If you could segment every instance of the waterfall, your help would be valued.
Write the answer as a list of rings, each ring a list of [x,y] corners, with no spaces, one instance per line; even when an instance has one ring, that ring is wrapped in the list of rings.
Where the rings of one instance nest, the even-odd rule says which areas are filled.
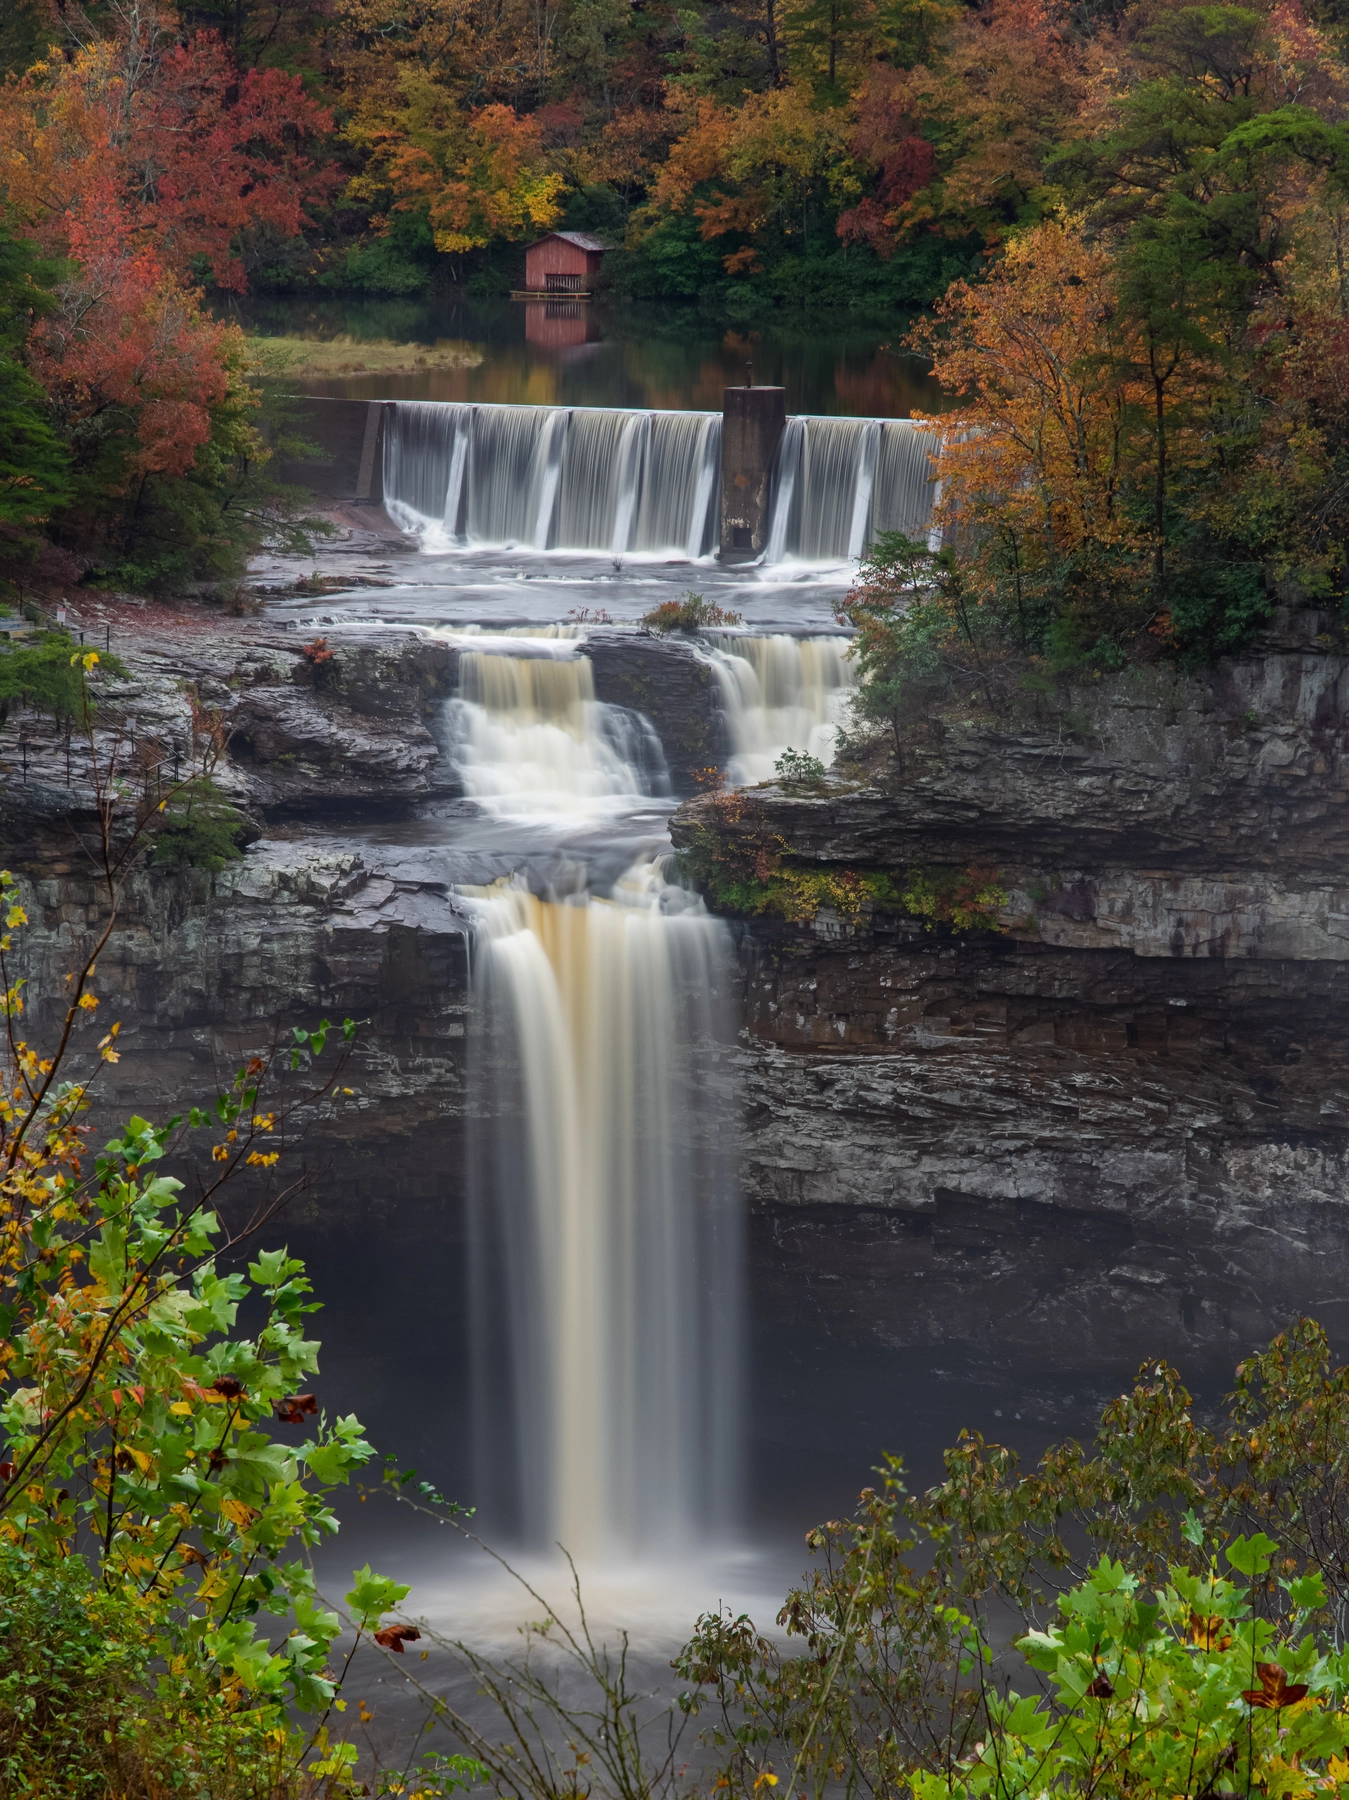
[[[470,1274],[478,1496],[490,1524],[539,1549],[558,1542],[587,1562],[670,1556],[726,1531],[735,1516],[739,1436],[740,1217],[734,1180],[735,1086],[729,1063],[730,936],[697,896],[670,881],[650,820],[670,786],[658,738],[642,715],[595,700],[592,667],[572,626],[496,634],[459,631],[459,688],[449,710],[450,753],[467,794],[494,817],[492,845],[502,844],[500,820],[522,827],[510,840],[517,874],[492,886],[460,889],[475,918],[469,1120]],[[629,817],[629,839],[594,824]],[[612,415],[617,449],[630,428]]]
[[[476,1111],[490,1110],[474,1154],[472,1256],[479,1480],[487,1513],[537,1548],[559,1543],[580,1560],[670,1555],[726,1530],[734,1518],[738,1438],[739,1224],[724,1146],[732,1138],[734,1107],[719,1009],[729,984],[728,934],[694,897],[665,883],[657,862],[632,868],[608,898],[542,901],[518,885],[478,892],[474,990],[479,1025]]]
[[[386,505],[401,525],[417,533],[428,548],[485,545],[697,558],[715,551],[717,536],[716,491],[720,465],[720,415],[605,409],[399,402],[392,407],[385,433],[384,474]]]
[[[400,402],[392,406],[385,434],[385,494],[392,515],[431,549],[478,545],[699,558],[717,550],[721,423],[717,414],[606,409]],[[922,537],[932,511],[931,436],[912,421],[800,416],[788,421],[778,455],[764,562],[838,562],[857,557],[878,532],[898,529]]]
[[[735,786],[772,779],[776,761],[788,747],[810,754],[828,767],[834,759],[837,730],[843,720],[849,694],[857,685],[856,667],[847,655],[851,640],[844,637],[795,638],[787,635],[755,636],[721,633],[709,636],[731,754],[727,775]]]
[[[535,817],[619,809],[636,795],[669,795],[669,777],[659,739],[643,715],[595,700],[592,663],[566,638],[537,638],[532,656],[475,648],[460,652],[458,693],[447,712],[448,752],[466,795],[500,817]],[[483,644],[484,634],[466,640]]]
[[[926,535],[933,502],[930,455],[934,445],[930,435],[910,420],[799,417],[789,420],[779,449],[764,562],[771,565],[792,557],[806,562],[835,562],[857,557],[878,532],[900,529],[920,538]]]

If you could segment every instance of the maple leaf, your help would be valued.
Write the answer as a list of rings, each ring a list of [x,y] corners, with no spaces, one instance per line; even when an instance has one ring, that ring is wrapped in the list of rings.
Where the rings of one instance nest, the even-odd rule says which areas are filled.
[[[1285,1672],[1278,1664],[1260,1663],[1255,1667],[1261,1683],[1261,1688],[1243,1691],[1242,1697],[1254,1708],[1267,1708],[1274,1709],[1293,1704],[1305,1698],[1309,1690],[1305,1684],[1290,1683]]]

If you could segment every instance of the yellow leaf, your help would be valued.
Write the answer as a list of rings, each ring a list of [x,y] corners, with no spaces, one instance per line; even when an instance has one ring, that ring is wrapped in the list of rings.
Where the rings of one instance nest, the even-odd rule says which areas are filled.
[[[192,1407],[188,1402],[182,1401],[178,1401],[171,1404],[169,1410],[173,1414],[180,1415],[191,1416],[192,1412]]]
[[[220,1510],[223,1517],[243,1531],[259,1516],[256,1510],[236,1498],[228,1497],[221,1502]]]

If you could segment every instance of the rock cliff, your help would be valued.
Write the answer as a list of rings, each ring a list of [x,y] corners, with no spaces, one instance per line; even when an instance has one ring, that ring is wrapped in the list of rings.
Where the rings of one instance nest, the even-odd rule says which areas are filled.
[[[1349,664],[1315,646],[1284,649],[1189,680],[1151,672],[1108,680],[1057,723],[929,722],[882,785],[833,779],[817,793],[753,790],[742,828],[769,832],[798,866],[822,870],[996,869],[1004,896],[992,929],[962,932],[890,909],[850,919],[824,908],[808,923],[738,916],[746,1177],[753,1208],[758,1304],[843,1347],[884,1347],[913,1378],[1016,1389],[1050,1421],[1119,1383],[1143,1355],[1165,1353],[1216,1381],[1237,1355],[1304,1308],[1337,1325],[1349,1228],[1349,860]],[[198,1101],[242,1049],[321,1013],[365,1019],[350,1100],[334,1101],[324,1133],[345,1148],[341,1205],[377,1217],[412,1191],[454,1199],[466,1098],[468,925],[443,864],[417,843],[416,807],[454,792],[438,734],[459,651],[447,640],[408,630],[334,636],[332,663],[314,661],[296,632],[247,623],[115,645],[128,671],[103,698],[95,740],[140,743],[140,774],[189,755],[194,725],[215,714],[229,739],[216,778],[256,834],[244,857],[215,874],[150,866],[137,873],[98,985],[128,1036],[109,1106]],[[0,743],[0,839],[37,901],[27,969],[34,996],[59,994],[72,937],[95,927],[102,901],[79,839],[91,821],[80,744],[31,714],[11,718]],[[646,711],[661,735],[679,789],[724,750],[708,670],[688,645],[601,630],[588,641],[599,697]],[[704,799],[676,815],[675,836],[736,831]],[[363,821],[407,818],[403,847],[372,849]]]
[[[1349,860],[1349,692],[1345,659],[1310,646],[1234,663],[1196,679],[1146,672],[1106,680],[1071,711],[1071,727],[946,720],[911,735],[885,787],[832,780],[815,794],[760,788],[740,811],[694,800],[675,817],[676,843],[756,837],[800,869],[876,871],[995,869],[1005,898],[990,929],[966,931],[880,909],[851,921],[824,907],[810,923],[739,919],[745,1034],[748,1181],[781,1294],[807,1287],[824,1328],[846,1339],[869,1338],[997,1386],[1011,1356],[1052,1415],[1056,1395],[1110,1390],[1142,1356],[1161,1353],[1216,1381],[1244,1349],[1304,1309],[1337,1324],[1349,1227]]]

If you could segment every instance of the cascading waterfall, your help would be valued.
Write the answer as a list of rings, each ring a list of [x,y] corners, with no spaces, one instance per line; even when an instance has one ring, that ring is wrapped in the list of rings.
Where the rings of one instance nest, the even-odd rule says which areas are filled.
[[[726,929],[650,861],[636,865],[608,897],[545,902],[516,885],[478,893],[474,983],[478,1020],[476,1112],[487,1111],[474,1156],[472,1243],[478,1464],[484,1510],[500,1528],[514,1527],[529,1546],[560,1545],[589,1562],[670,1556],[725,1532],[734,1522],[737,1487],[740,1229],[727,1145],[734,1106],[726,1030],[718,1016],[729,984]]]
[[[667,879],[665,856],[632,844],[630,868],[603,893],[586,892],[582,863],[565,865],[583,891],[539,898],[522,877],[463,891],[476,915],[471,1120],[472,1269],[478,1473],[486,1516],[538,1548],[557,1542],[587,1561],[670,1555],[729,1526],[735,1511],[738,1429],[739,1218],[731,1153],[734,1088],[722,1011],[729,988],[728,934],[697,897]],[[659,741],[642,715],[595,701],[592,666],[573,638],[537,636],[526,655],[523,638],[462,633],[459,697],[451,704],[451,752],[467,794],[496,815],[533,826],[617,815],[669,787]]]
[[[718,414],[398,402],[385,431],[385,501],[394,517],[432,548],[481,545],[700,557],[716,549],[717,521],[714,503],[719,472],[721,421]]]
[[[838,728],[843,721],[849,694],[858,685],[855,665],[847,655],[851,640],[843,637],[795,638],[787,635],[755,636],[725,633],[709,636],[731,753],[728,772],[732,784],[747,785],[773,778],[775,761],[790,747],[815,757],[828,768],[833,762]]]
[[[931,435],[910,420],[798,417],[788,420],[779,451],[764,562],[772,564],[791,558],[809,562],[834,562],[856,557],[882,531],[902,530],[921,539],[928,531],[934,496],[930,457],[935,446]]]
[[[669,777],[659,740],[643,715],[595,700],[592,663],[564,638],[550,642],[538,637],[533,656],[474,649],[460,653],[458,694],[447,714],[448,749],[466,796],[500,817],[536,817],[620,809],[635,796],[669,794]]]

